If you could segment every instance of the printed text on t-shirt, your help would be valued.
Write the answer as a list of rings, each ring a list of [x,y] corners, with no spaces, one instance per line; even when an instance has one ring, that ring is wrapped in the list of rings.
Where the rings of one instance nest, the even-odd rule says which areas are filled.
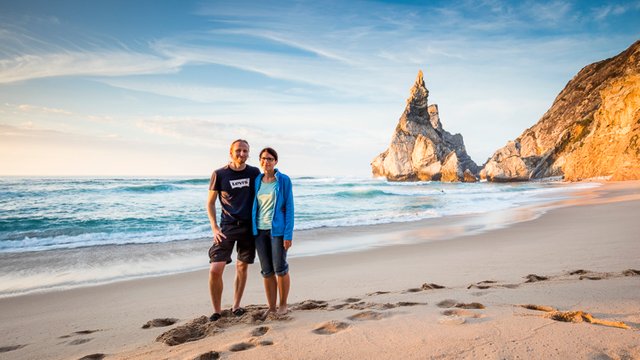
[[[230,180],[230,184],[232,189],[245,187],[249,187],[250,185],[250,179],[248,178],[244,178],[246,179]]]

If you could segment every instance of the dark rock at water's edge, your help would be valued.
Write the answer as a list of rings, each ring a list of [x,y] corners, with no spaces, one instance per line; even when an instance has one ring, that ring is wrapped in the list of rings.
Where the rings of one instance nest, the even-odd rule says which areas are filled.
[[[443,129],[439,116],[437,104],[428,105],[428,92],[422,74],[420,70],[413,86],[404,111],[393,134],[389,148],[375,158],[371,163],[373,175],[385,177],[389,180],[396,181],[435,180],[450,182],[463,181],[477,181],[478,171],[478,165],[467,155],[462,136],[458,134],[452,135]]]
[[[604,178],[612,180],[627,180],[640,179],[640,40],[626,50],[615,57],[586,66],[571,80],[557,97],[551,107],[535,125],[525,131],[514,141],[510,141],[486,162],[480,174],[481,178],[491,181],[522,181],[562,176],[567,182],[595,178]]]

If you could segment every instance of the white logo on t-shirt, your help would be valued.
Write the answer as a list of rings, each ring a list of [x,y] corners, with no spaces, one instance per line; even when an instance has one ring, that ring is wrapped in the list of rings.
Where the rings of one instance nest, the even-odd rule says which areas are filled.
[[[249,187],[250,185],[250,179],[248,178],[244,178],[246,179],[230,180],[230,184],[232,189],[245,187]]]

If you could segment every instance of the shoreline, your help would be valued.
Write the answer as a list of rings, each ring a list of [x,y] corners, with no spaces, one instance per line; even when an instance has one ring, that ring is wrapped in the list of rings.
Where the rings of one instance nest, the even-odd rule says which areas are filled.
[[[206,254],[209,238],[199,239],[158,243],[110,245],[41,251],[0,253],[0,298],[4,298],[97,286],[132,280],[166,276],[197,271],[208,268]],[[587,183],[588,189],[571,188],[577,184],[569,184],[557,194],[549,195],[561,199],[542,199],[512,208],[476,213],[448,215],[412,221],[337,227],[325,227],[295,231],[296,245],[289,258],[307,257],[364,251],[375,248],[403,244],[438,241],[490,231],[537,218],[544,212],[559,206],[579,193],[589,193],[600,187],[602,183]],[[392,232],[395,236],[392,242],[388,237]],[[159,261],[164,262],[161,269],[157,265]]]
[[[592,357],[600,354],[640,356],[640,348],[636,345],[640,328],[640,276],[622,276],[622,271],[639,268],[636,215],[640,210],[640,182],[609,183],[568,200],[563,206],[551,208],[535,219],[481,233],[454,237],[445,241],[401,243],[409,238],[416,240],[429,235],[430,228],[403,229],[403,224],[389,231],[325,232],[323,237],[381,236],[400,245],[376,247],[367,250],[291,259],[292,289],[290,299],[291,306],[307,301],[326,302],[328,307],[309,310],[294,309],[287,319],[269,319],[259,323],[248,317],[237,320],[229,318],[218,334],[172,347],[154,340],[169,329],[188,325],[201,315],[210,316],[206,269],[186,273],[116,282],[110,284],[0,299],[0,330],[7,335],[0,348],[19,347],[2,354],[8,358],[32,358],[77,359],[90,354],[104,354],[106,359],[135,359],[154,358],[189,359],[213,350],[233,359],[274,357],[319,359],[330,357],[355,359],[368,356],[413,358],[436,357],[475,358],[479,357],[504,358],[526,357],[531,351],[544,357]],[[517,306],[526,303],[551,306],[560,310],[583,310],[598,318],[625,322],[633,328],[626,330],[588,324],[559,323]],[[251,268],[242,304],[249,309],[264,303],[259,265]],[[446,309],[438,305],[447,298],[466,304],[477,302],[486,306],[486,310]],[[225,272],[224,308],[230,306],[234,269],[229,266]],[[179,319],[173,326],[140,329],[147,321],[164,318]],[[601,281],[583,280],[568,272],[580,270]],[[528,273],[548,277],[549,281],[525,282]],[[446,287],[439,290],[424,290],[422,284],[438,284]],[[268,328],[266,335],[248,335],[259,326]],[[233,346],[245,343],[247,351],[232,351]],[[338,323],[347,324],[345,329],[331,328]],[[270,340],[272,345],[260,345],[260,339]],[[324,327],[325,335],[312,331]],[[385,304],[397,304],[391,309],[384,309]]]

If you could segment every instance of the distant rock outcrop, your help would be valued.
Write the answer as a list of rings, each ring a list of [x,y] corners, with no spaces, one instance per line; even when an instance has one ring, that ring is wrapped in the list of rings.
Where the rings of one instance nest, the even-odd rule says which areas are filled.
[[[423,79],[423,74],[420,70],[413,86],[405,109],[393,134],[389,148],[374,159],[371,164],[373,176],[382,176],[393,181],[437,180],[451,182],[458,181],[477,181],[478,167],[467,154],[464,145],[462,136],[458,134],[452,135],[443,129],[439,117],[437,105],[428,105],[428,92]]]
[[[619,55],[584,67],[566,86],[556,99],[551,107],[534,126],[526,130],[514,141],[509,142],[488,160],[480,174],[482,178],[492,181],[515,181],[563,176],[565,180],[574,181],[598,177],[604,177],[614,180],[640,179],[640,40]]]

